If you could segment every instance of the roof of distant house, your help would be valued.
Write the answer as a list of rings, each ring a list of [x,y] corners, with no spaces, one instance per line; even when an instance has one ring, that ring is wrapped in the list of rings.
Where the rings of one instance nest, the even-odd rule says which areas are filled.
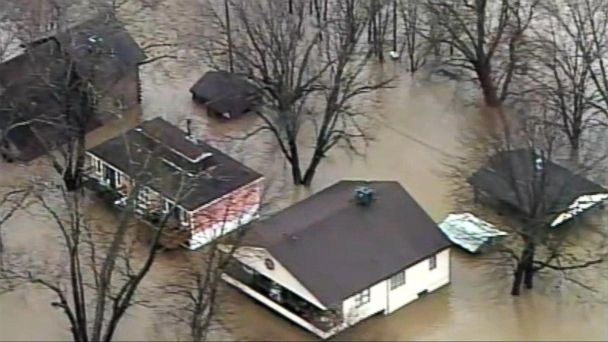
[[[190,91],[195,97],[204,101],[206,106],[218,113],[230,113],[235,116],[242,114],[251,108],[255,102],[256,88],[249,82],[237,75],[226,71],[208,71],[191,87]]]
[[[547,209],[547,214],[558,214],[567,209],[570,204],[582,195],[601,193],[607,193],[608,191],[600,185],[544,157],[530,149],[519,149],[508,151],[503,151],[492,156],[487,164],[475,172],[468,180],[471,185],[485,192],[493,198],[506,203],[525,214],[530,214],[533,206],[537,204],[529,193],[534,186],[543,186],[544,204]]]
[[[265,248],[322,303],[327,306],[341,302],[345,299],[450,246],[450,242],[420,205],[411,197],[399,183],[392,181],[341,181],[263,221],[254,223],[247,229],[242,245]],[[368,205],[360,205],[354,201],[354,192],[360,185],[372,188],[374,200]]]
[[[165,197],[175,201],[188,210],[193,210],[256,180],[263,176],[215,148],[199,140],[187,136],[185,132],[161,118],[156,118],[145,122],[132,129],[89,150],[93,154],[126,174],[139,180]]]
[[[67,63],[74,61],[79,75],[87,77],[95,67],[94,84],[101,89],[106,89],[116,80],[124,76],[125,72],[145,58],[144,53],[121,25],[103,14],[88,21],[83,22],[53,36],[33,42],[27,46],[26,52],[0,64],[0,86],[3,90],[0,96],[0,129],[5,129],[19,122],[35,121],[37,127],[22,127],[9,132],[8,136],[22,152],[21,157],[25,160],[31,160],[40,156],[46,151],[32,130],[37,130],[47,146],[53,148],[66,142],[66,135],[57,133],[57,125],[65,126],[63,104],[57,102],[50,87],[61,86],[66,80]],[[91,130],[101,125],[103,118],[94,118],[87,128]],[[85,52],[94,48],[98,51],[93,58],[86,58]],[[61,51],[65,51],[70,58],[65,58]]]

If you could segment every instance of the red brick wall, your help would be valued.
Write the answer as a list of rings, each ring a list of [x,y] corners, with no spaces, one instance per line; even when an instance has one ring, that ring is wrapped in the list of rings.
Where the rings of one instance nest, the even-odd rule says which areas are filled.
[[[196,233],[210,228],[216,224],[232,221],[239,218],[242,214],[254,207],[259,207],[261,200],[262,179],[250,184],[236,190],[229,195],[201,210],[194,212],[193,219],[193,228],[192,233]]]

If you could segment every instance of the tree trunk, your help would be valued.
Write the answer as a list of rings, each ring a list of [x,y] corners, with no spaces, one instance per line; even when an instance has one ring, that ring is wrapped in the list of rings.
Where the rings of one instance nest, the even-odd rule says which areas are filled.
[[[497,91],[492,78],[492,71],[491,66],[487,63],[483,63],[477,67],[477,74],[479,81],[483,94],[485,103],[488,107],[493,108],[501,107],[501,103],[498,97]]]
[[[520,290],[523,276],[524,268],[520,261],[517,266],[514,276],[511,293],[511,295],[515,296],[519,296],[520,294]]]
[[[290,155],[288,159],[290,163],[292,172],[292,178],[294,185],[303,185],[302,173],[300,165],[298,149],[297,144],[293,138],[289,143]]]
[[[535,245],[530,242],[526,249],[526,257],[524,267],[525,267],[524,272],[524,283],[527,289],[533,289],[533,283],[534,269],[533,265],[535,253]]]
[[[307,169],[304,176],[303,182],[302,184],[306,186],[310,186],[314,177],[316,170],[320,163],[323,157],[320,153],[315,152],[310,164]]]
[[[227,35],[228,50],[229,66],[229,71],[234,74],[234,65],[233,52],[232,50],[233,48],[231,28],[230,11],[228,0],[224,0],[224,6],[226,23]],[[290,8],[290,14],[291,12],[291,7]],[[290,4],[291,5],[291,1]]]

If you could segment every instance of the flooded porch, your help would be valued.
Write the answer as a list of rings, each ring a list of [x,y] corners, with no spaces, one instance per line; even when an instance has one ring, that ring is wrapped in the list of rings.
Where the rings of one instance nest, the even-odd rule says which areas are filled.
[[[259,136],[245,142],[231,141],[227,137],[242,136],[245,131],[259,123],[255,115],[248,115],[231,122],[223,122],[207,115],[202,107],[192,102],[188,89],[207,69],[202,65],[195,66],[201,72],[191,72],[190,52],[180,50],[180,59],[143,70],[144,90],[143,111],[133,112],[122,120],[93,133],[92,145],[137,125],[140,120],[161,116],[182,127],[186,119],[191,117],[195,134],[233,155],[273,180],[268,189],[272,208],[282,208],[341,179],[382,179],[399,181],[437,222],[454,210],[448,180],[441,174],[447,156],[463,153],[459,134],[480,123],[476,110],[455,103],[456,84],[445,81],[434,83],[413,82],[402,64],[390,62],[376,69],[377,73],[398,74],[394,87],[377,94],[369,131],[376,137],[367,148],[365,157],[355,157],[340,150],[332,151],[320,167],[311,189],[290,189],[289,170],[268,136]],[[602,340],[608,340],[608,328],[605,323],[608,316],[608,285],[605,280],[608,269],[605,263],[585,274],[586,280],[597,292],[591,292],[550,277],[540,278],[535,290],[525,291],[518,299],[509,295],[510,275],[502,272],[490,260],[455,251],[452,255],[452,280],[450,285],[387,316],[371,318],[336,336],[334,340]],[[16,292],[0,296],[0,340],[26,341],[37,340],[69,340],[67,323],[61,313],[51,307],[52,296],[38,288],[28,287]],[[217,318],[223,329],[209,339],[250,341],[267,340],[315,340],[314,336],[293,325],[259,305],[236,289],[225,287]],[[6,249],[31,253],[32,258],[56,258],[55,231],[42,217],[20,213],[2,227]],[[126,341],[187,339],[151,310],[137,308],[125,319],[115,338]],[[43,160],[37,160],[28,165],[0,163],[0,185],[12,185],[27,181],[32,177],[54,172]],[[180,250],[161,255],[144,284],[145,289],[162,286],[184,262],[182,254],[189,251]],[[599,238],[594,230],[607,228],[606,214],[589,214],[576,225],[582,242]],[[183,0],[162,8],[160,17],[178,24],[198,12],[191,9],[197,1]],[[117,222],[114,214],[98,201],[91,201],[90,213],[102,225]]]
[[[318,336],[325,339],[335,334],[346,327],[344,323],[341,307],[325,310],[320,309],[313,304],[277,283],[234,259],[234,261],[222,275],[223,280],[228,284],[236,288],[280,315],[284,318]]]

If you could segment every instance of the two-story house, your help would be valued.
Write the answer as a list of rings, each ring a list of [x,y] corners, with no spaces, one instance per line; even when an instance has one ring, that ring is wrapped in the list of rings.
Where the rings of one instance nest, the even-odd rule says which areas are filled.
[[[116,203],[123,206],[131,200],[136,203],[134,207],[140,218],[154,226],[164,222],[166,229],[177,229],[187,232],[186,247],[196,249],[254,219],[257,215],[261,200],[263,176],[215,148],[197,139],[161,118],[156,118],[144,122],[130,130],[88,150],[89,176],[104,187],[115,191],[120,198]]]
[[[244,238],[233,254],[235,263],[223,274],[224,280],[293,322],[322,338],[327,338],[364,319],[379,313],[387,315],[426,294],[436,290],[450,282],[450,243],[430,217],[397,182],[389,181],[362,182],[358,181],[341,181],[263,221],[253,222],[246,230]],[[225,251],[232,250],[232,246],[223,246]]]

